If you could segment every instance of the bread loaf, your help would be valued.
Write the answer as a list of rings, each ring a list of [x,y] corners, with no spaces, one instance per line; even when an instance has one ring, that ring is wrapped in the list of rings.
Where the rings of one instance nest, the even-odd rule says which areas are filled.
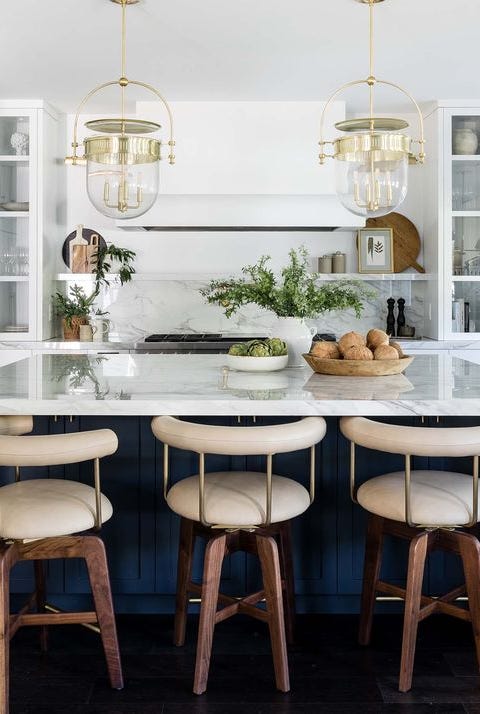
[[[383,330],[377,329],[371,329],[367,334],[367,339],[366,337],[367,344],[370,349],[374,350],[382,344],[389,344],[389,337]]]
[[[365,346],[353,345],[347,349],[344,354],[344,360],[373,360],[373,354],[369,348]]]
[[[366,347],[366,340],[364,336],[352,330],[351,332],[344,334],[340,339],[338,343],[339,350],[342,355],[345,355],[345,353],[349,348],[353,346],[358,347]]]
[[[314,356],[325,359],[340,359],[340,352],[338,346],[335,342],[325,341],[315,341],[312,345],[310,352]]]
[[[386,360],[399,359],[399,354],[396,348],[392,346],[383,344],[376,348],[374,352],[374,356],[375,360]]]

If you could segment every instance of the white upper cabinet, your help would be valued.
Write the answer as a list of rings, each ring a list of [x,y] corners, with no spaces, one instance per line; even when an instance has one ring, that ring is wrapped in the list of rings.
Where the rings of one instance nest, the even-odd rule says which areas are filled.
[[[174,137],[177,142],[175,149],[177,160],[175,166],[170,166],[166,160],[161,163],[161,194],[216,194],[331,195],[335,193],[334,169],[333,160],[321,167],[318,162],[320,117],[324,106],[323,102],[179,102],[171,104],[174,118]],[[137,106],[137,116],[166,124],[159,103],[141,102]],[[346,116],[344,102],[335,102],[330,106],[326,134],[329,139],[336,133],[332,125]]]

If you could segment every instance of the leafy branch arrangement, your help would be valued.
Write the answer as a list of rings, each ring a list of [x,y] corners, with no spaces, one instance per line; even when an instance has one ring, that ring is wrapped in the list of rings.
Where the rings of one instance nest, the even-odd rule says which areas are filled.
[[[93,292],[87,296],[83,288],[75,284],[69,290],[66,297],[57,291],[53,297],[54,309],[56,314],[64,318],[67,326],[71,329],[73,317],[88,317],[93,314],[104,315],[109,313],[94,308],[94,301],[98,297],[102,285],[108,286],[110,282],[107,276],[111,270],[113,261],[117,261],[120,265],[118,274],[121,286],[130,281],[135,271],[132,263],[136,255],[134,251],[117,247],[112,243],[108,247],[100,248],[94,255],[92,259],[94,266],[95,286]]]
[[[70,289],[69,295],[64,295],[57,291],[53,297],[54,307],[56,314],[63,317],[67,326],[71,329],[73,318],[77,317],[82,318],[88,318],[92,310],[93,303],[97,295],[95,292],[87,296],[83,288],[75,284]]]
[[[224,310],[227,317],[231,317],[242,305],[255,304],[281,317],[312,318],[329,311],[352,308],[358,318],[363,310],[362,299],[374,297],[376,293],[358,280],[341,280],[317,286],[318,273],[311,273],[309,269],[308,251],[302,246],[297,251],[293,249],[289,251],[290,263],[282,269],[280,280],[267,266],[270,256],[262,256],[255,265],[245,266],[242,271],[246,277],[223,280],[212,280],[207,287],[199,290],[209,303],[220,305]]]
[[[96,253],[92,256],[92,260],[94,267],[93,271],[95,276],[95,294],[98,295],[102,284],[108,286],[109,282],[107,275],[110,271],[112,266],[112,261],[117,261],[120,265],[118,274],[121,286],[130,281],[135,271],[132,263],[137,254],[134,251],[117,247],[113,244],[103,248],[99,248]]]

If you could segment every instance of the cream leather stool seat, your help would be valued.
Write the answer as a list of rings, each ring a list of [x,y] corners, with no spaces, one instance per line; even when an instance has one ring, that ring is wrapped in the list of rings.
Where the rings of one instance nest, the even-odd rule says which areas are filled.
[[[94,488],[82,483],[59,479],[34,479],[6,485],[0,488],[0,538],[18,540],[36,539],[66,535],[92,529],[96,524],[96,497]],[[113,513],[112,505],[106,496],[101,493],[101,522],[103,523],[110,519]]]
[[[38,436],[23,436],[33,428],[32,417],[12,417],[0,416],[0,466],[15,467],[16,482],[0,486],[0,714],[8,714],[9,642],[20,626],[29,625],[40,626],[42,650],[47,648],[47,626],[53,624],[85,624],[98,626],[102,640],[111,686],[117,689],[123,688],[123,679],[104,542],[97,536],[83,531],[98,528],[112,516],[112,504],[100,491],[100,458],[114,453],[119,445],[116,434],[108,429],[69,434]],[[65,613],[47,604],[45,598],[45,581],[42,561],[56,558],[82,558],[86,563],[95,605],[95,611]],[[34,562],[36,590],[18,614],[9,615],[9,574],[15,563],[28,560]],[[95,486],[64,479],[38,479],[20,480],[22,467],[54,466],[90,461],[94,462],[92,482]]]
[[[480,544],[476,533],[480,510],[479,483],[480,427],[417,427],[380,423],[361,417],[343,417],[340,422],[341,432],[351,441],[351,460],[350,485],[352,498],[369,512],[366,543],[359,635],[359,642],[366,645],[370,642],[373,614],[377,593],[405,599],[405,609],[399,684],[399,690],[405,692],[411,689],[418,623],[433,613],[449,614],[472,623],[478,662],[480,666]],[[436,548],[461,556],[466,584],[435,598],[421,593],[427,555]],[[406,469],[370,478],[357,489],[355,483],[355,463],[356,445],[382,452],[404,455]],[[384,535],[402,538],[410,542],[406,587],[380,579]],[[411,469],[411,456],[430,457],[471,457],[471,474],[447,471]],[[457,604],[456,599],[466,594],[469,598],[467,611]]]
[[[320,417],[310,417],[290,423],[271,426],[230,427],[198,424],[165,416],[152,419],[152,431],[164,445],[164,493],[170,509],[181,516],[174,642],[178,645],[184,645],[189,594],[193,593],[201,598],[200,618],[193,692],[200,694],[206,690],[215,624],[237,613],[245,613],[269,624],[276,683],[281,692],[290,689],[286,640],[292,641],[295,600],[290,520],[308,509],[314,498],[315,468],[315,446],[326,434],[326,421]],[[234,598],[219,592],[222,565],[225,555],[241,550],[259,557],[262,573],[262,589],[243,598]],[[309,490],[295,479],[273,474],[273,459],[275,454],[291,452],[307,448],[311,449],[310,482]],[[265,456],[265,471],[226,471],[206,472],[205,457],[208,453],[232,456]],[[196,452],[199,456],[199,473],[180,480],[169,488],[168,478],[169,446]],[[206,539],[202,585],[192,581],[192,568],[195,540],[197,536]],[[255,606],[265,600],[266,610]]]
[[[412,518],[415,523],[426,524],[434,524],[445,527],[451,527],[459,525],[466,525],[472,520],[472,476],[460,473],[428,470],[417,471],[413,470],[411,474],[411,492]],[[394,472],[372,478],[360,486],[357,493],[358,503],[369,512],[395,521],[406,522],[405,503],[405,472]]]
[[[205,475],[205,517],[208,522],[224,524],[231,522],[238,526],[260,525],[266,522],[266,501],[265,474],[256,472],[213,472]],[[287,520],[302,514],[310,505],[310,494],[304,486],[289,478],[272,475],[272,497],[271,524]],[[196,521],[200,521],[199,506],[199,476],[195,475],[177,482],[168,492],[167,503],[174,512],[185,518]]]

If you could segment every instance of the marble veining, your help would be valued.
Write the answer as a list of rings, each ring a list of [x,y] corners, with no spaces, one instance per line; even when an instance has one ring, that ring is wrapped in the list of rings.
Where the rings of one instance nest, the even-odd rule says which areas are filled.
[[[313,374],[308,366],[271,373],[249,373],[230,371],[224,367],[224,355],[38,354],[0,368],[0,413],[136,415],[172,414],[179,415],[338,415],[359,414],[377,416],[426,415],[480,415],[480,365],[444,351],[436,354],[418,355],[403,375],[372,378],[337,377]]]

